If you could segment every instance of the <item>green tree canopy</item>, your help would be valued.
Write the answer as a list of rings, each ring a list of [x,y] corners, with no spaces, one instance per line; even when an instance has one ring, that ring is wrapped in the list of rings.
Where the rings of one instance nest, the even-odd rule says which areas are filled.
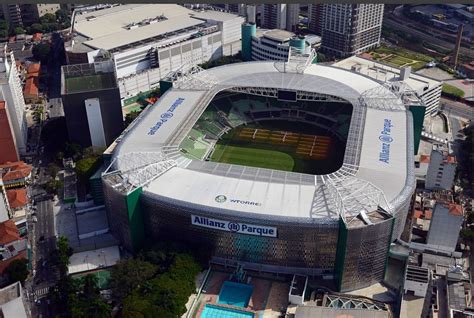
[[[113,269],[111,275],[110,286],[114,293],[119,299],[123,299],[142,284],[153,277],[157,272],[157,266],[145,261],[138,259],[123,259]]]
[[[54,14],[48,13],[40,17],[40,21],[42,24],[45,23],[56,23],[56,15]]]
[[[14,34],[17,35],[21,34],[25,34],[26,30],[21,27],[15,27],[14,30]]]
[[[13,283],[19,281],[22,283],[25,281],[28,275],[28,270],[27,266],[28,262],[26,259],[16,259],[11,262],[7,268],[6,271],[10,279],[10,282]]]
[[[49,44],[39,43],[33,47],[32,53],[35,58],[40,61],[44,63],[46,63],[49,57],[51,50],[51,48]]]

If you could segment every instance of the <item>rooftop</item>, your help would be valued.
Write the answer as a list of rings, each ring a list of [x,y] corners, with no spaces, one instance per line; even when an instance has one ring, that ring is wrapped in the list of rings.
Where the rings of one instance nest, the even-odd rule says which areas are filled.
[[[333,65],[341,68],[350,70],[355,68],[359,74],[368,76],[380,82],[389,81],[396,81],[400,80],[400,69],[372,60],[360,57],[361,56],[353,56],[337,62]],[[418,92],[423,92],[424,87],[428,87],[430,88],[438,86],[442,84],[440,81],[418,74],[412,72],[409,77],[409,78],[404,81],[413,89]]]
[[[12,220],[9,220],[2,223],[0,223],[0,244],[4,245],[20,239],[20,235],[17,228],[15,224]]]
[[[295,34],[286,30],[274,29],[275,30],[270,30],[263,32],[263,36],[271,39],[276,41],[283,42],[287,41],[292,38]]]
[[[232,14],[212,11],[213,12],[195,12],[182,6],[175,4],[128,4],[77,15],[74,27],[74,31],[87,38],[82,44],[92,48],[100,48],[109,50],[123,46],[138,41],[144,41],[159,35],[197,26],[206,22],[207,19],[221,21],[225,21],[237,16]]]
[[[18,282],[0,289],[0,316],[4,317],[27,318],[26,310],[23,302],[22,295],[22,288],[20,282]]]
[[[69,94],[82,92],[102,90],[116,87],[115,78],[113,73],[106,73],[102,74],[97,74],[84,76],[70,77],[65,79],[65,93]]]
[[[332,175],[318,176],[195,160],[177,160],[173,166],[164,151],[175,144],[179,144],[197,119],[197,113],[208,105],[213,93],[208,87],[191,90],[175,88],[166,92],[155,105],[147,108],[128,130],[114,151],[114,169],[126,172],[119,177],[124,179],[122,185],[137,184],[150,173],[155,177],[144,182],[144,193],[177,204],[191,204],[225,213],[251,213],[253,218],[266,218],[270,216],[309,219],[336,220],[338,208],[327,199],[330,189],[323,185],[332,184],[344,193],[344,207],[352,213],[369,213],[378,210],[373,201],[364,201],[367,193],[383,192],[384,196],[377,196],[395,204],[405,192],[408,172],[407,118],[404,105],[389,90],[373,80],[350,71],[329,66],[311,65],[302,74],[279,71],[274,62],[252,62],[232,64],[197,73],[196,78],[209,78],[218,83],[213,89],[218,90],[224,87],[252,87],[274,89],[281,88],[339,98],[349,101],[354,105],[354,112],[360,111],[364,113],[365,122],[357,123],[364,127],[353,140],[361,140],[358,146],[348,141],[346,153],[357,152],[356,170],[345,165]],[[399,129],[391,131],[393,140],[390,146],[390,162],[379,161],[380,146],[378,142],[381,130],[387,122]],[[141,159],[135,153],[144,153],[144,159],[153,164],[136,171],[134,167]],[[164,122],[159,120],[172,108],[174,114]],[[216,202],[217,195],[223,195],[230,199],[225,202]],[[358,192],[361,198],[351,200],[349,193]],[[385,217],[374,213],[374,221],[381,220]],[[367,103],[367,107],[361,108],[361,95]],[[161,171],[162,164],[172,166]],[[256,204],[240,204],[241,200]],[[388,100],[385,106],[380,100]]]
[[[6,192],[10,207],[13,209],[20,208],[24,206],[28,203],[27,191],[26,188],[19,188],[17,189],[10,189],[6,191]]]
[[[24,163],[23,161],[19,161],[15,162],[8,162],[0,165],[0,179],[4,182],[27,178],[31,174],[32,166]]]

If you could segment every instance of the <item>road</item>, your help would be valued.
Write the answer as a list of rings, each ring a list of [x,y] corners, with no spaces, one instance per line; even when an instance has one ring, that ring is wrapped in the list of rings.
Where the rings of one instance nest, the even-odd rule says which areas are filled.
[[[454,116],[462,118],[467,120],[471,120],[471,122],[474,118],[474,111],[473,107],[471,107],[462,103],[456,102],[446,99],[442,98],[441,100],[441,104],[440,109],[441,110],[449,117]]]
[[[419,28],[416,26],[408,23],[406,24],[402,24],[394,20],[387,16],[384,19],[383,24],[390,28],[396,29],[416,36],[423,40],[439,46],[443,47],[447,49],[454,49],[454,44],[455,46],[454,40],[452,43],[438,38],[435,36],[428,35],[418,30]],[[464,47],[460,47],[460,53],[471,58],[474,58],[474,50]]]

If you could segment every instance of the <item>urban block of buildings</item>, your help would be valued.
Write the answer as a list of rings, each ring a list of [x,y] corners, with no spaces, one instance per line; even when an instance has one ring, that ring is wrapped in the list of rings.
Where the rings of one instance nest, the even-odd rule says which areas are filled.
[[[241,50],[240,29],[245,18],[237,15],[223,12],[211,11],[197,12],[175,4],[147,4],[143,5],[129,4],[96,11],[83,12],[73,15],[73,31],[72,38],[66,42],[66,53],[69,64],[84,63],[90,63],[107,57],[114,61],[114,71],[116,75],[121,99],[125,99],[158,87],[160,79],[187,64],[199,64],[225,56],[235,55]],[[102,27],[107,24],[107,28]]]

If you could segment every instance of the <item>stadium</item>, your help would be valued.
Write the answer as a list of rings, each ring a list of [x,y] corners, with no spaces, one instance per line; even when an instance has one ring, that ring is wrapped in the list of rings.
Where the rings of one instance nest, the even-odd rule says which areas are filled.
[[[365,287],[383,279],[390,244],[402,233],[415,183],[413,168],[413,121],[406,98],[393,89],[352,71],[311,63],[312,60],[288,62],[253,62],[232,64],[205,70],[195,67],[173,73],[169,80],[172,85],[155,105],[148,107],[117,140],[110,165],[103,175],[103,184],[110,229],[130,251],[138,249],[145,240],[177,240],[200,245],[211,251],[214,263],[276,273],[298,273],[335,281],[338,290],[347,291]]]

